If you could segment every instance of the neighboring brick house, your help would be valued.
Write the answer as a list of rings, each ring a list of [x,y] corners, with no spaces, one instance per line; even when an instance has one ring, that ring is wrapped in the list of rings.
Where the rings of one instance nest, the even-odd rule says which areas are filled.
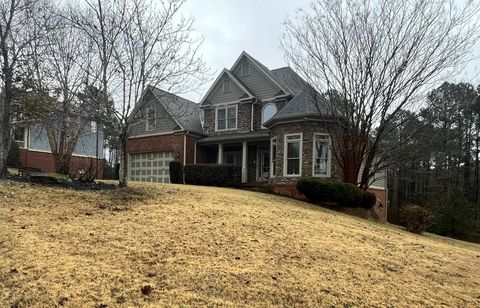
[[[51,152],[50,145],[45,128],[39,124],[30,124],[28,125],[18,124],[14,134],[14,141],[20,146],[20,167],[27,167],[39,169],[43,172],[55,172],[54,156]],[[99,179],[103,178],[104,163],[105,163],[103,152],[104,144],[104,136],[103,129],[93,121],[88,123],[81,133],[74,150],[70,163],[70,174],[75,174],[81,170],[85,171],[89,170],[95,173]]]
[[[188,118],[189,123],[173,120],[179,116],[169,111],[170,102],[163,102],[158,97],[155,112],[157,119],[153,120],[153,108],[149,115],[146,109],[145,117],[161,126],[148,134],[144,131],[148,126],[145,119],[139,123],[139,131],[133,134],[129,148],[129,153],[136,153],[135,160],[141,156],[141,162],[131,162],[131,166],[140,166],[146,170],[132,172],[130,179],[145,180],[132,175],[137,173],[154,176],[148,169],[146,161],[150,160],[148,152],[169,151],[169,159],[179,159],[183,164],[196,163],[208,163],[231,164],[242,166],[242,182],[269,182],[284,193],[293,187],[296,180],[302,176],[311,176],[325,178],[341,178],[341,171],[331,152],[331,139],[327,127],[336,123],[325,123],[325,116],[329,111],[326,103],[322,105],[321,95],[313,101],[312,94],[317,95],[307,83],[289,67],[270,70],[244,51],[231,68],[222,71],[201,101],[199,105],[189,102],[195,115]],[[384,209],[386,202],[385,175],[378,174],[370,189],[376,193]],[[149,92],[166,93],[152,87]],[[161,125],[158,118],[161,114],[165,118]],[[194,153],[192,157],[182,153]],[[153,97],[149,94],[144,100]],[[195,129],[187,128],[191,124]]]

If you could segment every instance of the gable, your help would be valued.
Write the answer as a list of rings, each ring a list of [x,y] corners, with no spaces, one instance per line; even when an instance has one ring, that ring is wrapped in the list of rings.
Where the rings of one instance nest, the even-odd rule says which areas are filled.
[[[175,130],[179,130],[180,128],[176,121],[172,116],[153,94],[149,88],[142,97],[140,103],[139,101],[135,107],[134,114],[137,119],[132,126],[130,131],[131,136],[137,136],[150,134],[170,132]],[[147,108],[155,108],[155,129],[147,131],[146,128],[146,121],[145,116]]]
[[[247,98],[251,96],[251,93],[240,84],[233,75],[226,70],[224,70],[218,77],[210,89],[206,96],[202,101],[201,104],[209,104],[213,105],[222,103],[239,101],[241,99]],[[225,78],[230,80],[230,92],[224,92],[223,86]]]
[[[236,62],[232,68],[233,73],[246,87],[252,91],[255,96],[259,99],[266,99],[271,98],[275,96],[285,94],[280,87],[273,82],[270,75],[268,77],[268,69],[262,67],[261,63],[256,63],[253,58],[249,57],[245,54],[243,54]],[[246,66],[247,64],[250,69],[248,74],[245,74],[241,68]],[[267,73],[263,72],[266,71]]]

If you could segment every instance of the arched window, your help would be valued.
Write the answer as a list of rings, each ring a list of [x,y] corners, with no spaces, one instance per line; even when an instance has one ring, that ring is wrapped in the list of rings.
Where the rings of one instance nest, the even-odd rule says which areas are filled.
[[[270,103],[266,105],[265,105],[262,112],[262,125],[273,117],[277,112],[277,107],[274,103]]]

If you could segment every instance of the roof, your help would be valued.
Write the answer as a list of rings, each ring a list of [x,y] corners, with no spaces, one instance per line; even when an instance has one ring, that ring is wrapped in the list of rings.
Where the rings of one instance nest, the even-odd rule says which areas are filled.
[[[257,140],[267,140],[269,137],[269,130],[264,129],[264,130],[255,131],[246,133],[235,134],[227,135],[222,135],[210,136],[199,140],[196,142],[206,144],[204,143],[227,142],[232,142],[250,140],[248,141]]]
[[[198,133],[203,134],[203,130],[200,119],[200,112],[199,105],[193,102],[181,97],[152,86],[149,86],[152,92],[162,105],[167,109],[170,114],[181,128],[185,130]]]
[[[268,121],[264,124],[267,126],[279,120],[284,119],[295,118],[303,116],[315,116],[332,114],[331,109],[325,96],[317,91],[298,75],[292,68],[287,66],[287,67],[278,68],[271,71],[273,76],[280,82],[286,85],[291,91],[291,93],[295,95],[284,107]]]

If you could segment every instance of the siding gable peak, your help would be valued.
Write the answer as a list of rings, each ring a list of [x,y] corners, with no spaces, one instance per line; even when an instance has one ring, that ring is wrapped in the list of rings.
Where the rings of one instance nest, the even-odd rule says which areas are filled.
[[[221,88],[225,78],[229,78],[232,84],[233,84],[243,93],[244,99],[251,99],[256,98],[249,89],[230,71],[227,69],[225,67],[215,80],[212,85],[207,92],[200,102],[200,106],[207,105],[208,99],[215,94],[215,89],[218,89],[219,85]]]
[[[263,78],[269,85],[269,87],[273,86],[279,91],[274,94],[277,95],[283,94],[287,95],[290,94],[291,91],[282,84],[275,78],[270,70],[256,59],[249,55],[246,51],[243,51],[232,66],[231,71],[234,72],[239,72],[238,75],[242,78],[243,64],[247,61],[251,67],[252,66],[255,71],[260,73]]]

